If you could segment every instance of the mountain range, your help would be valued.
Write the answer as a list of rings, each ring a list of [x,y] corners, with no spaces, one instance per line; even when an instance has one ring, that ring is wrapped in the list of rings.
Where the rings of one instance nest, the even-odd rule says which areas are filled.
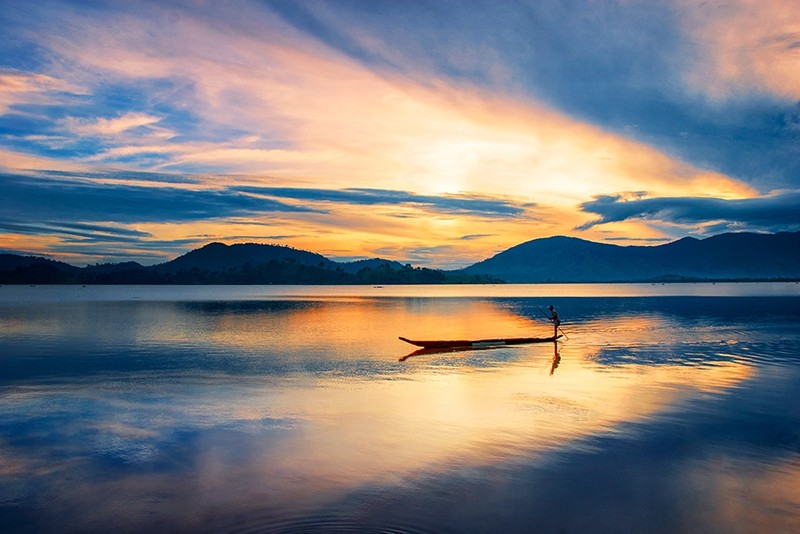
[[[697,280],[800,279],[800,232],[775,234],[727,233],[703,239],[689,237],[658,246],[621,246],[591,242],[576,238],[560,236],[528,241],[464,269],[465,273],[492,276],[511,283],[552,282],[676,281]]]
[[[133,262],[91,265],[82,268],[40,257],[0,253],[0,283],[193,284],[412,284],[479,283],[614,282],[726,280],[800,280],[800,232],[774,234],[728,233],[704,239],[686,238],[659,246],[623,246],[597,243],[572,237],[558,236],[528,241],[461,270],[447,271],[424,268],[378,258],[349,262],[337,262],[315,253],[278,245],[211,243],[162,264],[146,266]]]
[[[194,250],[165,263],[147,266],[132,262],[90,265],[82,268],[40,257],[0,254],[0,283],[11,284],[259,284],[430,284],[453,283],[499,283],[503,282],[486,276],[469,274],[459,271],[448,272],[403,264],[399,262],[377,258],[350,262],[335,262],[319,254],[283,246],[246,243],[230,245],[215,242]]]

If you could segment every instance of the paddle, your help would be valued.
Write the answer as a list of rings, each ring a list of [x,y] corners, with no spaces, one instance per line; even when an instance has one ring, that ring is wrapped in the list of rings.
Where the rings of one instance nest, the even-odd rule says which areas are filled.
[[[558,325],[557,330],[564,336],[565,340],[569,340],[569,338],[565,332]],[[545,318],[552,322],[552,318],[545,313],[540,307],[539,310]]]

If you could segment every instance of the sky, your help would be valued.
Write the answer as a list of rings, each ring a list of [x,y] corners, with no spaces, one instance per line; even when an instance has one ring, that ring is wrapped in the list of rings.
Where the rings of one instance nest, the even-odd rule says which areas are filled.
[[[463,0],[61,1],[3,0],[0,4],[0,251],[44,256],[77,265],[129,261],[158,264],[210,242],[279,244],[316,252],[339,261],[378,257],[444,269],[465,267],[525,241],[559,234],[619,245],[657,245],[688,236],[700,238],[731,231],[800,231],[800,11],[795,0]]]

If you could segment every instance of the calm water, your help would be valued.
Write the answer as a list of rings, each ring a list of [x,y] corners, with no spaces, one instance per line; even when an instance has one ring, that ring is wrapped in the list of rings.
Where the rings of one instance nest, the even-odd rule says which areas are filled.
[[[800,532],[800,292],[797,284],[365,287],[154,287],[0,286],[0,532],[104,532],[179,531],[205,532]],[[413,356],[399,361],[415,349],[397,339],[544,336],[552,332],[541,311],[551,302],[559,309],[568,338],[559,343]]]

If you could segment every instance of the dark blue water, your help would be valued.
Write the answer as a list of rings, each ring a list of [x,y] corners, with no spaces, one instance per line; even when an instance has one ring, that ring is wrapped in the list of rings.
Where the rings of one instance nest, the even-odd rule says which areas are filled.
[[[0,288],[0,529],[4,532],[139,532],[143,530],[213,532],[800,532],[800,296],[463,296],[379,296],[318,289],[316,296],[250,292],[246,288],[216,289],[208,300],[196,288],[94,289],[82,295],[77,288]],[[415,356],[399,361],[415,349],[396,338],[442,338],[544,336],[551,332],[541,309],[555,303],[564,321],[562,342]]]

